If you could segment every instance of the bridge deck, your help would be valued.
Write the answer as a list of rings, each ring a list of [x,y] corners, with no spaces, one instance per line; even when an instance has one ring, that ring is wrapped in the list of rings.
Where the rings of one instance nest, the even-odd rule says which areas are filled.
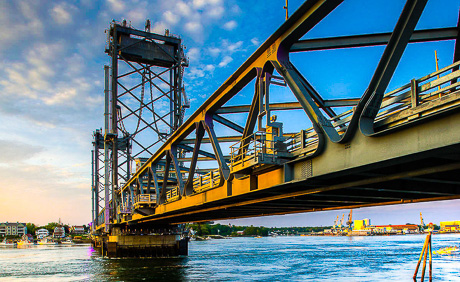
[[[314,158],[297,157],[281,166],[271,166],[264,171],[243,178],[225,182],[224,185],[209,187],[207,191],[199,191],[195,194],[157,207],[153,216],[134,216],[133,221],[183,222],[280,214],[382,205],[408,203],[437,200],[456,199],[460,198],[460,91],[454,91],[443,97],[430,101],[423,107],[431,116],[432,120],[426,120],[427,116],[411,108],[404,110],[397,110],[392,114],[386,113],[387,124],[381,120],[377,122],[384,128],[402,117],[412,125],[378,137],[367,137],[358,133],[349,144],[327,143],[327,147],[321,155]],[[419,116],[411,119],[405,117],[415,114]],[[400,120],[397,125],[404,125]]]

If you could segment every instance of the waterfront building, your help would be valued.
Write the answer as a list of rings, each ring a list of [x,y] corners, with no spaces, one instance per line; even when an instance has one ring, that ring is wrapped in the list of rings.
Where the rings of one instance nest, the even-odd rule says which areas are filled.
[[[402,233],[407,234],[418,233],[419,231],[419,226],[414,224],[407,224],[403,225],[377,225],[372,228],[373,232],[376,233],[390,233],[388,234],[395,233]]]
[[[85,234],[85,230],[84,226],[72,226],[71,231],[69,231],[73,234]]]
[[[46,229],[42,228],[42,229],[37,230],[35,233],[38,239],[42,239],[48,236],[49,236],[49,231]]]
[[[21,223],[17,222],[15,223],[11,223],[5,222],[7,223],[0,223],[0,236],[2,236],[2,237],[11,235],[14,236],[21,236],[27,234],[27,228],[25,223]]]
[[[54,238],[65,238],[65,228],[61,226],[56,226],[58,227],[55,227],[53,235]]]
[[[446,221],[440,222],[440,231],[443,232],[460,232],[460,220],[458,221]]]
[[[353,231],[361,230],[365,230],[369,229],[371,223],[370,219],[366,218],[367,219],[359,220],[354,220]]]

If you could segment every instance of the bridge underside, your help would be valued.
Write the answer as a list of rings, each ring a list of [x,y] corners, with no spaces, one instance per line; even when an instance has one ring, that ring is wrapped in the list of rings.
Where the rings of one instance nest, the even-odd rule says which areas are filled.
[[[312,178],[307,180],[278,186],[273,188],[249,193],[241,196],[202,205],[199,211],[181,211],[174,215],[165,216],[168,222],[191,222],[270,215],[320,211],[347,208],[355,208],[371,206],[412,203],[430,201],[454,199],[460,199],[460,144],[451,147],[422,154],[415,155],[405,159],[399,159],[349,170],[334,174]],[[163,221],[161,216],[157,218],[152,216],[153,224]]]
[[[235,179],[226,187],[219,187],[214,190],[225,189],[224,193],[233,195],[219,200],[211,201],[213,190],[187,198],[201,197],[187,208],[162,212],[157,209],[159,213],[131,222],[148,224],[194,222],[222,219],[321,211],[338,209],[456,199],[460,198],[460,114],[456,113],[378,138],[368,138],[358,134],[354,139],[358,145],[328,143],[328,149],[319,157],[314,159],[296,160],[292,163],[285,164],[283,168],[261,173],[245,179]],[[271,178],[270,182],[275,182],[277,172],[283,175],[284,183],[265,187],[264,179]],[[238,182],[243,182],[241,195],[236,195]],[[334,166],[345,165],[346,169],[336,170]],[[360,150],[364,147],[367,153],[364,157]]]

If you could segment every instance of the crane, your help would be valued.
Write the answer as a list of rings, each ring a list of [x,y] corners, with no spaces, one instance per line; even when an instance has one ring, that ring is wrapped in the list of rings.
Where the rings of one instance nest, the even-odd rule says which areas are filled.
[[[343,226],[344,220],[344,212],[343,214],[340,222],[340,227],[343,228],[344,224]]]
[[[352,228],[353,221],[352,220],[352,210],[351,208],[349,215],[348,214],[348,219],[347,224],[350,231]]]
[[[420,223],[421,221],[420,227],[420,231],[423,232],[424,230],[425,225],[424,222],[422,215],[422,212],[420,212]]]

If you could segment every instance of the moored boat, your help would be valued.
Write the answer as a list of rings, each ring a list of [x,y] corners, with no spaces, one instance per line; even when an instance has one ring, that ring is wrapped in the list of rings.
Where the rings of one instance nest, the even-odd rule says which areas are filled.
[[[44,238],[38,241],[38,245],[55,245],[58,243],[53,241],[54,240],[49,240],[48,238]]]
[[[67,239],[67,240],[61,242],[61,244],[66,245],[73,245],[74,243],[71,239]]]
[[[6,239],[6,237],[1,243],[0,241],[0,246],[9,247],[13,247],[17,244],[13,242],[8,242]]]

